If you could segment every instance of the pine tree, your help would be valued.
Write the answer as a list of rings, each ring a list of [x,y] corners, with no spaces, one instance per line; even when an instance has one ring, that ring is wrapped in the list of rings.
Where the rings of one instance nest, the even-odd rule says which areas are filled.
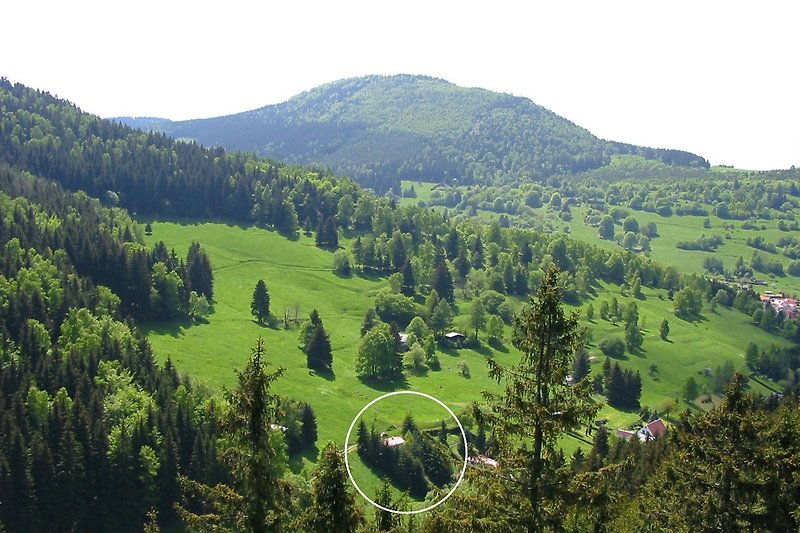
[[[382,532],[388,532],[393,531],[401,525],[400,515],[379,508],[375,510],[374,526],[377,531]],[[383,485],[379,490],[375,498],[375,502],[383,508],[397,510],[398,502],[393,498],[391,489],[388,480],[384,479]]]
[[[301,413],[300,420],[302,424],[302,440],[304,446],[308,446],[317,441],[318,436],[317,421],[314,411],[308,404],[304,404]]]
[[[251,314],[255,317],[259,324],[265,324],[269,318],[270,314],[270,297],[265,283],[263,279],[259,279],[254,290],[251,305]]]
[[[585,349],[580,349],[576,352],[573,364],[573,377],[575,382],[579,382],[589,375],[590,371],[590,365],[588,353]]]
[[[239,493],[244,499],[245,522],[250,532],[279,530],[284,521],[286,491],[281,477],[287,467],[283,438],[280,432],[271,428],[277,421],[278,396],[271,392],[271,386],[285,371],[281,368],[272,373],[267,372],[268,363],[263,360],[265,353],[264,340],[259,337],[243,372],[236,371],[239,385],[231,391],[224,391],[229,408],[227,417],[223,423],[223,429],[233,446],[223,451],[223,457],[230,467]]]
[[[315,470],[312,485],[312,502],[305,516],[305,526],[308,531],[322,533],[336,532],[341,533],[354,533],[364,522],[363,512],[356,504],[355,497],[351,488],[342,453],[334,443],[328,443],[321,453],[319,464]]]
[[[412,267],[410,261],[407,261],[401,270],[402,278],[401,293],[406,296],[413,296],[415,293],[415,289],[416,283]]]
[[[320,323],[314,327],[312,335],[306,348],[307,362],[308,368],[322,371],[331,369],[333,357],[330,341],[327,333],[323,325],[320,320]]]
[[[438,262],[435,268],[431,284],[432,289],[436,291],[437,295],[441,298],[449,302],[453,302],[454,298],[454,285],[452,276],[446,263],[443,261]]]
[[[665,319],[663,319],[660,325],[660,326],[659,330],[661,339],[665,341],[669,338],[668,337],[670,329],[668,321]]]
[[[554,461],[556,445],[560,436],[579,423],[594,416],[599,407],[591,401],[591,389],[588,380],[571,386],[566,383],[566,378],[571,369],[574,354],[580,344],[580,334],[577,315],[565,316],[559,287],[559,271],[552,265],[542,281],[539,291],[514,319],[514,345],[523,353],[520,362],[511,368],[504,368],[493,359],[489,359],[490,377],[506,384],[504,394],[484,393],[491,406],[487,417],[493,426],[503,460],[513,468],[520,468],[520,476],[515,486],[521,489],[529,503],[530,515],[525,518],[527,531],[542,531],[547,521],[547,502],[557,500],[559,488],[552,475],[558,466]]]
[[[231,528],[261,533],[283,530],[287,524],[290,490],[283,476],[288,467],[284,438],[280,431],[271,427],[278,422],[279,397],[271,391],[272,385],[285,371],[281,368],[271,373],[267,371],[269,363],[263,360],[265,352],[263,339],[259,336],[243,371],[236,371],[239,384],[232,390],[223,390],[228,407],[220,423],[221,429],[229,445],[221,452],[221,458],[229,468],[233,483],[232,487],[222,484],[210,487],[184,477],[179,478],[185,493],[198,495],[212,509],[210,514],[198,515],[179,504],[178,512],[189,527],[210,529]]]
[[[631,323],[626,327],[625,336],[625,341],[627,349],[631,352],[635,352],[640,349],[643,343],[644,338],[641,332],[638,327],[635,323]]]

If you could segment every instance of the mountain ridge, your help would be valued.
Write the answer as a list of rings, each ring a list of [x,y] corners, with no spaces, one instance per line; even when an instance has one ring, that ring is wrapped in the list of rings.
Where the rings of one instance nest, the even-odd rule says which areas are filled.
[[[177,138],[189,138],[208,146],[221,146],[229,150],[252,152],[287,162],[324,165],[380,192],[392,189],[398,192],[401,179],[419,179],[465,183],[490,183],[524,180],[541,180],[553,175],[587,171],[607,165],[612,155],[631,153],[673,164],[708,167],[708,162],[700,156],[679,150],[655,149],[600,139],[587,130],[526,98],[479,88],[464,88],[439,78],[402,74],[390,76],[368,76],[334,81],[303,92],[284,102],[226,116],[180,121],[163,121],[149,117],[140,119],[114,118],[130,126],[160,131]]]

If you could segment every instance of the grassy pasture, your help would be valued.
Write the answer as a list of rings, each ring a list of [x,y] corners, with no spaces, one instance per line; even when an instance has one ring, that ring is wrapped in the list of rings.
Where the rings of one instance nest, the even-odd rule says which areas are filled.
[[[173,322],[142,325],[160,362],[170,357],[179,368],[215,389],[236,384],[233,368],[242,368],[259,334],[266,340],[268,361],[287,370],[276,384],[277,392],[308,402],[317,414],[320,446],[329,439],[343,446],[350,423],[365,404],[391,390],[414,390],[433,395],[450,407],[464,423],[463,411],[486,390],[497,390],[498,385],[487,377],[485,358],[491,355],[512,365],[520,355],[508,342],[500,349],[439,349],[442,370],[419,375],[408,372],[402,383],[368,382],[357,379],[354,370],[361,323],[377,292],[388,285],[384,278],[340,277],[331,272],[332,253],[316,248],[312,238],[301,236],[294,241],[264,229],[227,224],[223,222],[152,221],[153,235],[146,238],[149,246],[161,240],[182,255],[193,240],[198,240],[211,257],[215,276],[215,309],[206,323]],[[640,371],[643,383],[642,404],[659,410],[679,396],[686,377],[695,375],[702,391],[705,378],[697,375],[707,367],[714,369],[729,359],[742,369],[744,348],[751,340],[761,345],[787,342],[751,326],[746,315],[720,307],[715,314],[706,309],[701,320],[689,323],[674,316],[665,292],[643,288],[644,298],[638,301],[640,320],[646,321],[645,340],[641,353],[624,355],[621,365]],[[261,328],[250,316],[250,302],[257,279],[265,278],[271,298],[272,313],[281,318],[285,309],[297,306],[302,320],[316,307],[330,336],[334,353],[333,376],[317,375],[306,367],[305,356],[298,347],[298,328]],[[437,426],[447,413],[433,401],[411,402],[412,395],[398,395],[379,403],[367,412],[379,428],[399,427],[409,411],[421,428]],[[351,465],[363,491],[373,496],[381,482],[352,452]],[[581,322],[592,329],[594,345],[607,335],[624,336],[623,326],[596,319],[593,323]],[[639,413],[621,411],[605,406],[599,416],[609,418],[611,427],[624,427],[636,421]],[[622,306],[630,301],[615,285],[601,285],[594,300],[596,316],[600,301],[616,294]],[[471,303],[459,299],[456,324],[465,324]],[[664,317],[670,322],[670,342],[660,341],[657,328]],[[316,459],[314,453],[294,459],[293,469],[299,471]],[[593,344],[588,347],[596,358],[592,366],[593,373],[600,372],[604,357]],[[582,443],[574,438],[565,438],[562,444],[567,454]],[[471,378],[461,377],[457,368],[462,359],[470,366]],[[615,246],[592,235],[593,243]],[[657,373],[649,374],[650,364],[657,364]],[[664,234],[668,229],[657,221]]]
[[[633,210],[621,205],[643,226],[651,221],[656,222],[659,236],[651,240],[652,251],[648,254],[652,259],[665,264],[677,265],[682,273],[703,273],[703,260],[712,255],[722,260],[725,268],[732,268],[736,260],[740,255],[747,264],[755,249],[746,245],[746,240],[760,234],[767,242],[776,243],[781,236],[800,236],[799,232],[786,232],[778,230],[778,220],[761,220],[757,222],[758,229],[741,229],[744,221],[720,219],[712,214],[707,216],[677,215],[666,217],[650,212]],[[602,240],[597,236],[597,229],[583,224],[587,209],[584,205],[572,208],[572,220],[567,222],[560,220],[559,213],[545,206],[533,210],[537,220],[550,224],[554,231],[560,232],[565,229],[572,238],[611,250],[620,248],[615,242]],[[800,278],[788,274],[782,277],[755,271],[755,276],[768,282],[766,289],[800,296]],[[715,252],[678,249],[676,244],[683,241],[694,241],[703,235],[707,237],[718,235],[726,240]],[[402,204],[415,204],[420,200],[429,201],[435,183],[403,181],[403,188],[414,185],[418,198],[401,200]],[[783,264],[784,270],[792,260],[782,255],[758,250],[767,261],[777,261]],[[479,209],[476,216],[488,220],[497,219],[501,214]],[[711,228],[703,228],[704,218],[709,218]],[[734,225],[733,231],[722,228],[725,223]],[[519,217],[515,215],[508,215],[512,221],[518,221]],[[617,231],[621,231],[621,226],[617,225]]]

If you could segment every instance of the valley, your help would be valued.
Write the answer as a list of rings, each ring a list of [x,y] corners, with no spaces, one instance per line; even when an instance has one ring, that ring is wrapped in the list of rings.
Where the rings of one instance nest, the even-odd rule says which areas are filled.
[[[197,527],[329,531],[332,526],[387,531],[401,525],[397,518],[356,499],[343,462],[346,453],[360,488],[389,506],[422,509],[452,484],[462,453],[457,432],[437,404],[393,399],[370,411],[354,445],[343,451],[347,431],[362,406],[389,391],[420,391],[444,401],[463,426],[472,462],[454,498],[421,518],[425,531],[471,530],[486,522],[508,532],[550,520],[556,529],[626,530],[655,510],[678,531],[707,523],[703,497],[728,498],[734,489],[717,490],[736,471],[736,497],[725,523],[787,530],[797,525],[795,460],[800,449],[797,397],[800,386],[800,323],[790,298],[800,290],[800,176],[796,168],[761,172],[715,167],[692,153],[605,141],[528,100],[417,76],[374,76],[329,83],[276,106],[223,118],[180,124],[148,118],[145,131],[96,117],[44,92],[0,79],[0,425],[0,530],[180,530]],[[617,432],[665,422],[666,434],[646,443]],[[230,145],[231,130],[249,145]]]

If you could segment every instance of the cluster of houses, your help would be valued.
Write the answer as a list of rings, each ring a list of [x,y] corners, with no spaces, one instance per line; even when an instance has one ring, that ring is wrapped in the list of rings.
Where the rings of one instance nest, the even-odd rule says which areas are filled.
[[[781,313],[786,317],[793,320],[798,317],[797,299],[786,297],[785,293],[774,293],[770,291],[765,291],[760,294],[760,299],[765,307],[769,306],[773,308],[776,314]]]

